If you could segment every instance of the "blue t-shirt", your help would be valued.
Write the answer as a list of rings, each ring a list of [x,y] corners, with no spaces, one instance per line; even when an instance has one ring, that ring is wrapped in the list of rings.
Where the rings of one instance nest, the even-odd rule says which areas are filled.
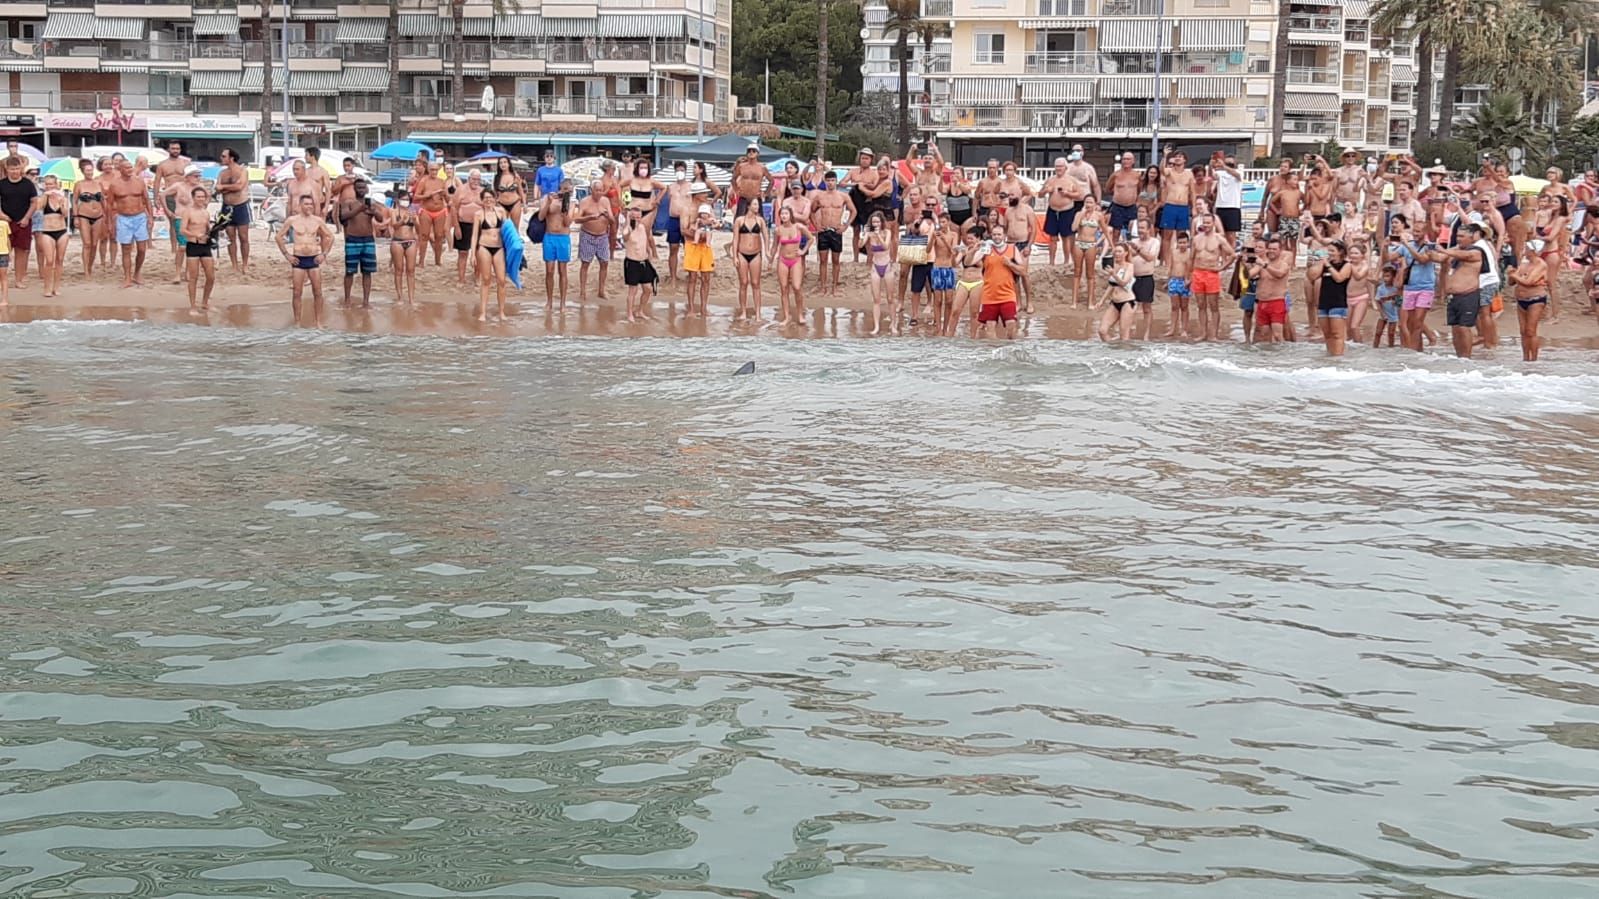
[[[1406,282],[1406,289],[1413,290],[1433,290],[1436,286],[1436,263],[1428,261],[1424,262],[1418,261],[1407,245],[1401,245],[1400,251],[1405,256],[1410,267]]]
[[[535,176],[535,183],[542,195],[554,194],[560,192],[561,184],[565,177],[563,169],[557,165],[545,165],[537,169]]]

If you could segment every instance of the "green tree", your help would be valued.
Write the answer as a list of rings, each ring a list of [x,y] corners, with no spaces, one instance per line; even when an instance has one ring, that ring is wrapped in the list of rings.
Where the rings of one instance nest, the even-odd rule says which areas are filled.
[[[821,109],[816,75],[821,57],[819,15],[821,4],[815,0],[742,0],[733,4],[733,89],[743,105],[753,105],[765,95],[764,73],[770,68],[770,96],[777,124],[809,129],[819,122]],[[862,44],[859,37],[863,15],[859,3],[828,3],[828,45],[825,62],[826,111],[829,119],[844,120],[861,85]]]
[[[1517,0],[1378,0],[1372,11],[1372,28],[1399,41],[1414,39],[1418,42],[1417,136],[1448,140],[1454,114],[1455,87],[1466,59],[1479,54],[1490,39],[1487,33],[1492,30],[1486,21],[1501,2],[1522,2]],[[1431,119],[1432,90],[1435,52],[1441,47],[1445,55],[1445,65],[1439,89],[1439,116],[1435,127]]]
[[[930,57],[934,40],[949,33],[946,21],[925,19],[921,16],[921,0],[887,0],[888,14],[884,34],[895,34],[895,55],[898,71],[898,152],[902,155],[908,150],[911,142],[909,87],[910,40],[913,36],[921,42],[925,59]]]
[[[1494,94],[1476,109],[1468,120],[1462,123],[1460,136],[1480,152],[1490,153],[1501,159],[1507,158],[1513,148],[1541,156],[1548,143],[1548,136],[1534,125],[1526,114],[1520,97],[1508,94]]]
[[[456,116],[463,114],[466,108],[464,93],[464,73],[465,37],[463,31],[463,13],[466,0],[450,0],[451,27],[450,42],[453,59],[451,81],[453,112]],[[521,10],[519,0],[493,0],[492,8],[495,17]]]

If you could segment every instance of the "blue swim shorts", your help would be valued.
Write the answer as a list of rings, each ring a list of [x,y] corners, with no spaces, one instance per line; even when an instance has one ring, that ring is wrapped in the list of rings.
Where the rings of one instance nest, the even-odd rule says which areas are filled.
[[[347,237],[345,239],[345,275],[354,275],[358,270],[363,274],[374,274],[377,270],[377,257],[375,239],[370,237]]]
[[[542,251],[543,261],[547,263],[569,263],[571,259],[571,238],[569,234],[547,234],[546,234],[542,243]]]

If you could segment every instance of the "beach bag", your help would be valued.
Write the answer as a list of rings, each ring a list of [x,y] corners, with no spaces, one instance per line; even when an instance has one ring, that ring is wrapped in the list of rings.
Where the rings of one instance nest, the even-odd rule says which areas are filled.
[[[542,244],[544,238],[547,232],[546,225],[544,220],[535,215],[530,217],[527,226],[527,234],[530,241],[535,244]]]

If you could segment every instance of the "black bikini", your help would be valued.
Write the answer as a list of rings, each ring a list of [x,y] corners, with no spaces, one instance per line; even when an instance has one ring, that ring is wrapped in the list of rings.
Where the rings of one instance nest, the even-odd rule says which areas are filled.
[[[748,235],[761,233],[763,226],[759,225],[752,227],[741,223],[738,227],[738,233],[741,235]],[[753,253],[748,253],[740,252],[747,264],[752,262],[761,255],[759,252]]]

